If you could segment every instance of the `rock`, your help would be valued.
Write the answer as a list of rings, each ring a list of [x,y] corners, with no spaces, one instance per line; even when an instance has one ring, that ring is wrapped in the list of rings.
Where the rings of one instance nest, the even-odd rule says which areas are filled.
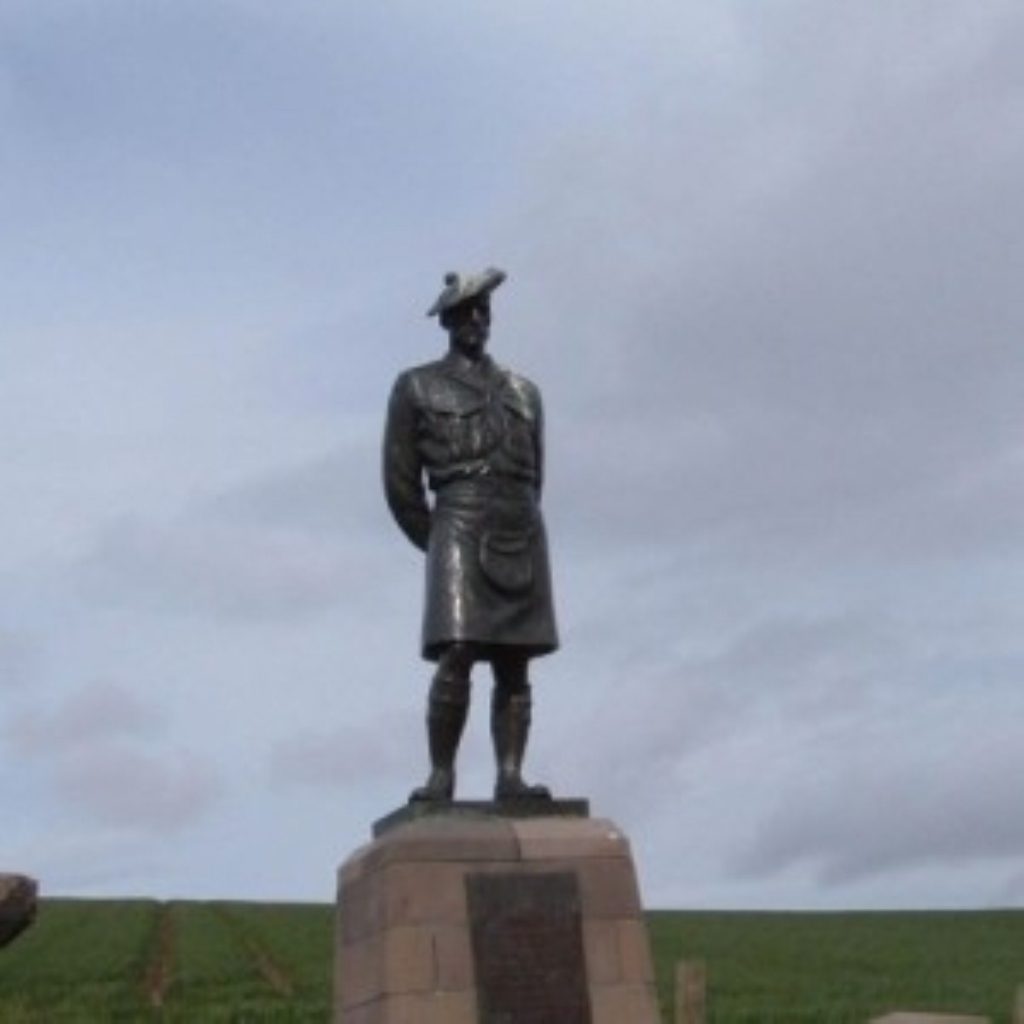
[[[14,874],[0,874],[0,948],[14,939],[32,923],[36,913],[38,887],[36,881],[26,876]]]

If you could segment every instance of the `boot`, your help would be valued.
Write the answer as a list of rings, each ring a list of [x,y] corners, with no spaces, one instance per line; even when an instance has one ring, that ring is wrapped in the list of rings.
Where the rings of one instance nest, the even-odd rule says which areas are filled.
[[[532,697],[528,687],[521,691],[511,693],[497,686],[492,694],[492,709],[491,728],[497,764],[497,777],[494,794],[495,801],[522,799],[551,799],[550,791],[544,785],[529,785],[522,778],[521,771],[531,720]]]
[[[468,713],[468,700],[453,699],[449,696],[440,696],[432,692],[428,704],[427,722],[428,742],[431,764],[431,771],[426,783],[412,792],[409,802],[428,801],[449,801],[453,798],[455,786],[455,758]]]

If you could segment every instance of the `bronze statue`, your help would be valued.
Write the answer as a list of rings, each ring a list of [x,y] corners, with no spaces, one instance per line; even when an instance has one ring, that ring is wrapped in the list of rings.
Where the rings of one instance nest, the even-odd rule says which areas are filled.
[[[470,673],[475,662],[490,662],[493,678],[491,729],[497,764],[495,800],[551,798],[546,787],[527,784],[520,774],[531,720],[530,659],[558,648],[546,538],[540,507],[543,467],[543,423],[540,393],[530,381],[497,365],[485,351],[491,320],[491,294],[506,278],[505,272],[491,268],[478,275],[447,274],[445,288],[429,311],[448,333],[449,350],[442,359],[404,371],[397,378],[390,397],[383,451],[385,494],[394,518],[411,542],[426,553],[426,595],[421,655],[437,664],[428,701],[427,724],[431,769],[427,783],[413,792],[410,800],[449,801],[455,790],[455,759],[469,708]],[[432,504],[427,498],[425,483],[433,493]]]

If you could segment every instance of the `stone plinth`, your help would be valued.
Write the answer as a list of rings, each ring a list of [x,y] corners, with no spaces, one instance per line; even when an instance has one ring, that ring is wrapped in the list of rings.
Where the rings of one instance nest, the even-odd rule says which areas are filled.
[[[334,1004],[334,1024],[658,1024],[651,956],[629,844],[622,832],[608,820],[565,817],[520,818],[481,814],[421,816],[392,827],[352,855],[339,871]]]
[[[0,947],[10,942],[33,922],[37,908],[37,883],[27,876],[16,874],[0,874]]]

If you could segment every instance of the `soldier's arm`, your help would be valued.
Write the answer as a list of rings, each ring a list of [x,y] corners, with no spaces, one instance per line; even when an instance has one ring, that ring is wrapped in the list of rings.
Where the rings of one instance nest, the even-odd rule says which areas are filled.
[[[532,390],[534,403],[535,425],[535,433],[534,438],[536,470],[535,488],[538,501],[541,496],[543,487],[545,463],[544,422],[543,409],[540,391],[534,386]]]
[[[382,468],[386,500],[396,522],[412,543],[422,550],[426,550],[430,531],[430,509],[427,501],[423,477],[423,467],[417,450],[416,425],[416,410],[411,391],[411,384],[407,374],[402,374],[396,381],[389,400],[383,448]]]

